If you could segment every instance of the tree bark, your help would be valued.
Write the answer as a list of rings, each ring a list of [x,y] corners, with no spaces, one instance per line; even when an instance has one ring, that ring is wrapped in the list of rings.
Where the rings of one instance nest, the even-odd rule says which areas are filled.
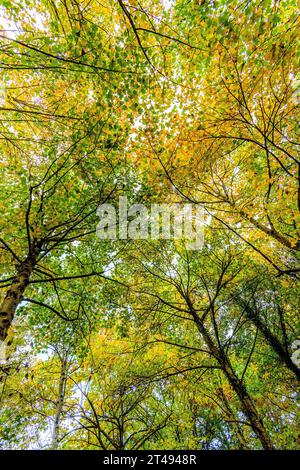
[[[261,442],[262,446],[265,450],[273,450],[274,447],[266,430],[263,422],[259,415],[257,410],[242,380],[238,378],[231,365],[229,358],[221,348],[215,344],[206,328],[194,309],[190,301],[188,299],[187,301],[190,311],[198,330],[210,352],[216,359],[231,386],[237,395],[241,404],[242,410],[247,417],[253,430]]]
[[[229,404],[227,399],[222,389],[219,390],[219,395],[222,402],[224,406],[227,417],[228,415],[228,419],[227,421],[232,427],[233,428],[238,441],[239,441],[239,449],[247,450],[248,446],[242,431],[240,428],[240,423],[238,423],[235,415]]]
[[[300,369],[293,362],[288,352],[277,337],[276,337],[262,321],[259,315],[249,304],[242,302],[241,305],[244,309],[247,317],[258,329],[264,337],[266,341],[271,348],[276,354],[279,358],[282,363],[293,373],[298,381],[300,381]]]
[[[39,248],[37,244],[32,250],[32,251],[27,257],[20,265],[19,267],[13,283],[9,288],[7,292],[0,308],[0,341],[4,341],[7,337],[8,331],[14,318],[15,313],[18,306],[21,301],[23,294],[27,287],[29,283],[30,277],[33,271],[37,257],[39,253]]]
[[[58,394],[58,398],[56,404],[56,411],[54,421],[52,440],[51,447],[52,450],[57,450],[59,442],[59,435],[61,418],[63,407],[65,396],[66,387],[67,379],[67,359],[65,353],[61,360],[61,368],[59,386]]]

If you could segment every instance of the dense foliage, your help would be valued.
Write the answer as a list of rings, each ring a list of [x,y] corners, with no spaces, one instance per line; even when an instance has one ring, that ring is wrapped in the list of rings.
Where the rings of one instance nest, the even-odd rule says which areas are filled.
[[[0,447],[8,449],[299,449],[299,349],[300,210],[299,109],[299,11],[296,0],[103,0],[2,0],[0,8],[0,195],[0,297],[0,368]],[[188,250],[185,239],[99,239],[96,234],[98,206],[105,203],[118,205],[120,196],[126,196],[130,204],[191,204],[205,208],[204,246],[197,250]]]

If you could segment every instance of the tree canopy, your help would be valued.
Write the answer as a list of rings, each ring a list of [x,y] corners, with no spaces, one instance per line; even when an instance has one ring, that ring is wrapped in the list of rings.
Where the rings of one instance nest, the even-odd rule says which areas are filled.
[[[0,449],[82,449],[93,450],[190,449],[299,449],[300,308],[300,169],[298,132],[299,114],[299,10],[296,0],[103,0],[1,0],[0,5],[0,342]],[[185,238],[98,238],[99,206],[109,204],[116,208],[125,196],[130,206],[141,204],[148,209],[158,204],[203,208],[203,247],[191,251]]]

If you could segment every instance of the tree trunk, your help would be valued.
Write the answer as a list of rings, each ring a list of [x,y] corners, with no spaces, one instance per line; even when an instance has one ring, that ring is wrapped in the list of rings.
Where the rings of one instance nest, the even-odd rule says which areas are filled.
[[[279,358],[282,363],[294,374],[298,381],[300,381],[300,369],[293,362],[288,352],[278,339],[261,320],[258,313],[252,309],[250,305],[243,302],[242,301],[241,305],[244,309],[247,317],[258,329],[264,337],[266,341],[271,348],[276,354]]]
[[[254,431],[260,440],[262,445],[265,450],[273,450],[274,447],[264,426],[264,424],[258,413],[256,408],[245,386],[241,380],[237,377],[230,364],[226,358],[224,366],[224,372],[229,382],[239,398],[241,403],[242,409],[245,414],[248,418]]]
[[[228,381],[240,400],[242,410],[249,420],[253,430],[259,439],[262,445],[265,450],[270,450],[275,449],[264,426],[262,419],[260,418],[255,406],[242,380],[237,377],[232,367],[229,359],[222,349],[218,346],[215,345],[206,328],[194,309],[191,303],[188,300],[188,305],[198,330],[211,353],[216,359],[228,380]]]
[[[66,387],[67,379],[67,359],[64,353],[61,362],[61,370],[60,377],[58,394],[58,398],[56,404],[56,411],[54,420],[53,433],[51,447],[52,450],[57,450],[59,441],[59,433],[60,427],[61,417],[65,396]]]
[[[227,421],[232,427],[233,428],[238,441],[239,441],[239,449],[243,449],[244,450],[248,449],[248,446],[242,431],[240,428],[240,423],[238,423],[235,415],[229,404],[227,399],[222,389],[219,389],[219,395],[222,402],[224,406],[226,415],[228,416],[228,420]]]
[[[30,277],[34,268],[35,263],[39,252],[38,245],[32,251],[32,253],[21,263],[19,267],[13,284],[8,290],[0,308],[0,341],[4,341],[7,337],[8,331],[14,318],[15,313],[18,306],[21,301],[24,292],[29,283]]]

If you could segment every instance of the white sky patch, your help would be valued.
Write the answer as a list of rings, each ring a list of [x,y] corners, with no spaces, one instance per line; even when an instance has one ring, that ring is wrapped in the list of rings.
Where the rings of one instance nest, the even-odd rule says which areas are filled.
[[[16,39],[18,35],[22,32],[21,23],[17,22],[7,13],[7,9],[0,5],[0,31],[5,34],[8,38]],[[31,20],[34,25],[34,29],[37,31],[47,31],[48,29],[46,25],[47,23],[47,17],[43,14],[39,12],[35,9],[27,9],[26,14]]]
[[[19,33],[19,30],[17,25],[12,19],[8,20],[6,13],[6,9],[2,7],[0,7],[0,29],[2,34],[4,32],[6,36],[10,38],[15,39]]]
[[[166,11],[170,10],[173,6],[175,4],[174,0],[162,0],[162,3]]]

